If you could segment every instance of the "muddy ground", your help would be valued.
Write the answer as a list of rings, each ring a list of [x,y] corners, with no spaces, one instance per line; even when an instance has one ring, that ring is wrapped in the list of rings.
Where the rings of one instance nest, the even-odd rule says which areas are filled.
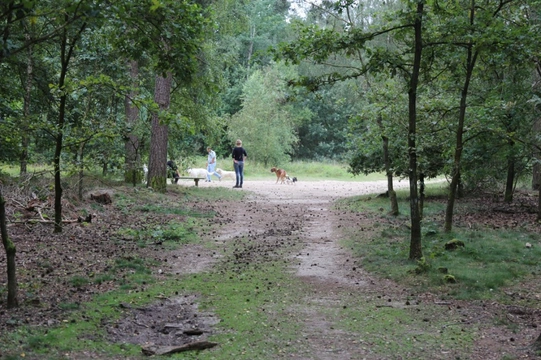
[[[382,359],[370,352],[370,347],[360,343],[358,335],[333,327],[333,319],[328,317],[323,310],[328,305],[337,306],[345,294],[371,300],[381,299],[382,306],[403,306],[411,300],[411,291],[391,282],[374,277],[363,271],[339,242],[348,227],[372,226],[370,218],[331,207],[337,198],[371,193],[378,194],[385,190],[386,182],[300,181],[293,185],[275,184],[273,180],[247,181],[242,189],[231,189],[233,183],[229,180],[199,183],[199,187],[222,187],[228,191],[243,191],[251,193],[245,200],[238,202],[208,204],[203,202],[191,205],[206,210],[215,210],[218,215],[200,235],[224,244],[245,237],[257,244],[274,248],[284,241],[302,242],[302,250],[295,256],[287,259],[293,272],[310,286],[310,294],[300,302],[295,312],[305,314],[302,319],[304,353],[290,354],[282,358],[331,360],[346,359]],[[119,254],[142,253],[164,263],[156,275],[197,273],[217,264],[220,260],[217,255],[198,245],[188,245],[177,251],[167,252],[158,248],[140,249],[130,242],[112,245],[106,236],[130,221],[125,214],[113,211],[95,218],[92,227],[75,224],[67,227],[63,235],[54,235],[44,226],[11,226],[10,231],[18,249],[19,280],[25,286],[20,298],[23,306],[16,310],[7,310],[4,302],[0,303],[0,332],[11,331],[23,324],[52,327],[62,321],[63,312],[59,304],[71,301],[84,302],[97,293],[108,291],[114,286],[108,282],[74,287],[64,279],[76,275],[87,276],[104,271],[103,265]],[[450,313],[463,315],[466,325],[480,329],[473,353],[461,358],[461,349],[448,349],[437,354],[427,354],[427,359],[536,359],[531,345],[539,333],[539,311],[535,309],[515,308],[492,303],[468,303],[446,300],[442,305]],[[167,346],[205,340],[216,331],[215,325],[219,320],[212,314],[199,311],[196,297],[180,294],[178,298],[164,298],[148,308],[134,308],[125,303],[126,317],[121,321],[104,324],[113,341],[136,343],[145,346]],[[148,214],[146,219],[137,219],[133,226],[140,227],[141,223],[156,224],[168,222],[168,217]],[[429,294],[417,294],[416,305],[441,303],[439,299]],[[262,256],[261,247],[254,247],[253,253],[244,248],[238,257],[244,260]],[[494,325],[501,316],[514,323],[514,328]],[[3,255],[0,260],[0,283],[5,284],[5,259]],[[537,283],[523,293],[534,298],[539,295]],[[72,358],[100,358],[94,354],[79,354]],[[182,180],[178,186],[194,186],[192,181]],[[40,284],[40,292],[32,292],[32,283]],[[409,187],[408,182],[396,182],[396,187]],[[9,208],[12,214],[18,205],[12,201]],[[406,359],[398,356],[392,359]]]

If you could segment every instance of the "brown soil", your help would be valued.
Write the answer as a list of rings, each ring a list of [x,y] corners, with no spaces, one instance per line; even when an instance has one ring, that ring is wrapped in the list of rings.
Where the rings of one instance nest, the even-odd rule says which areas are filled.
[[[275,248],[285,241],[302,242],[302,250],[288,261],[294,273],[309,285],[309,294],[292,310],[302,322],[304,352],[280,357],[290,359],[379,359],[357,335],[333,326],[334,320],[326,315],[325,307],[338,306],[346,295],[374,301],[381,300],[382,306],[403,307],[411,301],[411,293],[397,284],[372,276],[360,269],[355,260],[339,243],[346,228],[372,226],[372,220],[362,215],[333,208],[332,203],[338,198],[385,191],[386,182],[299,181],[295,185],[276,184],[272,181],[247,181],[242,189],[232,189],[227,191],[246,191],[251,193],[244,201],[212,204],[202,202],[191,204],[195,208],[216,210],[219,216],[209,221],[208,229],[201,229],[200,235],[224,244],[246,236],[256,244]],[[4,298],[0,304],[0,333],[11,331],[24,324],[48,327],[63,321],[64,313],[60,304],[87,301],[93,296],[116,287],[113,282],[75,286],[66,280],[77,275],[90,277],[105,271],[113,259],[122,256],[142,255],[159,260],[162,264],[155,275],[195,273],[218,264],[219,256],[198,245],[188,245],[177,251],[170,252],[158,246],[139,249],[130,241],[114,242],[106,235],[131,223],[134,228],[166,223],[170,217],[148,213],[143,220],[115,212],[113,206],[106,205],[106,213],[95,218],[90,226],[79,224],[67,225],[63,235],[53,235],[49,225],[11,225],[9,230],[18,250],[18,278],[21,285],[20,298],[22,307],[7,311]],[[514,296],[532,298],[532,307],[506,306],[495,303],[440,301],[430,294],[415,295],[416,306],[440,304],[450,314],[463,316],[464,326],[479,329],[474,351],[464,356],[460,348],[443,350],[439,353],[427,355],[426,359],[536,359],[531,346],[539,334],[538,326],[540,315],[537,304],[541,291],[536,281],[520,291],[515,289]],[[211,314],[199,312],[195,295],[179,294],[178,298],[163,298],[146,308],[134,308],[128,304],[121,304],[127,314],[123,320],[104,324],[113,341],[166,346],[205,340],[216,331],[215,324],[220,320]],[[244,249],[236,255],[244,259],[262,257],[261,247],[254,247],[252,251]],[[231,188],[233,182],[225,180],[221,182],[199,183],[200,188],[217,187]],[[101,358],[97,355],[76,353],[66,358]],[[13,215],[20,204],[12,202],[8,204],[8,215]],[[514,326],[496,326],[497,320],[503,317]],[[3,269],[0,274],[0,290],[7,280]],[[193,186],[193,181],[181,180],[179,186]],[[6,268],[5,255],[0,258],[0,269]],[[526,211],[522,222],[534,222]],[[395,187],[408,187],[407,181],[397,183]],[[398,355],[393,359],[407,359],[407,356]],[[145,292],[145,284],[138,291]]]

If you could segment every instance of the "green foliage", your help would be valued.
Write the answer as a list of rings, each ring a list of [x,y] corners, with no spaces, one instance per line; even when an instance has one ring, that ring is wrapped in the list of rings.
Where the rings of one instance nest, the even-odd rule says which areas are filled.
[[[412,271],[416,274],[420,274],[427,273],[431,268],[431,266],[429,262],[427,262],[425,257],[423,257],[419,260],[417,260],[417,265],[415,269]]]
[[[299,159],[320,161],[324,162],[329,159],[342,162],[346,159],[348,144],[345,140],[348,136],[348,119],[362,111],[363,102],[359,100],[358,85],[352,80],[331,86],[322,87],[316,92],[302,92],[297,88],[294,96],[296,101],[306,104],[312,114],[310,118],[305,119],[299,126],[297,131],[299,140],[294,147],[294,159]],[[299,73],[314,71],[310,68],[299,66]]]
[[[123,257],[115,260],[115,270],[119,270],[128,269],[133,270],[137,274],[151,274],[147,266],[147,262],[143,259],[132,257]]]
[[[239,137],[243,142],[243,147],[247,149],[248,157],[267,166],[289,161],[289,154],[293,149],[293,144],[298,140],[294,130],[299,118],[307,115],[295,112],[293,108],[287,104],[287,94],[283,71],[278,71],[280,66],[268,67],[265,72],[255,71],[244,86],[242,110],[230,119],[229,138],[233,144]]]
[[[58,305],[59,309],[67,311],[80,309],[80,304],[78,303],[61,303]]]

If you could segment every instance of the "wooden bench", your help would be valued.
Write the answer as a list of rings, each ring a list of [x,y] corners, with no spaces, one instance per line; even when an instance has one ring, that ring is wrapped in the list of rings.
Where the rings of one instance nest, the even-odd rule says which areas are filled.
[[[196,188],[197,186],[198,188],[198,184],[199,180],[202,180],[206,178],[195,177],[181,176],[180,175],[179,179],[190,179],[194,180]]]

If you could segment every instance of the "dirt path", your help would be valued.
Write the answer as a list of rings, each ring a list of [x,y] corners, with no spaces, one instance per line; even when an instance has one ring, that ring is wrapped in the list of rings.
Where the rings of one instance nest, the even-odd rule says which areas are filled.
[[[327,360],[358,359],[403,359],[412,358],[449,359],[453,358],[484,359],[501,359],[505,356],[515,359],[531,359],[531,352],[526,351],[537,331],[531,328],[518,336],[513,328],[493,325],[500,316],[506,316],[501,307],[455,302],[448,302],[448,306],[439,306],[430,294],[412,296],[408,290],[388,281],[373,278],[359,267],[346,249],[341,248],[342,227],[358,226],[363,222],[362,215],[339,210],[332,207],[333,202],[339,198],[365,194],[377,194],[386,191],[386,182],[351,182],[331,181],[299,182],[294,185],[280,185],[270,181],[253,181],[247,180],[242,191],[250,191],[251,195],[237,207],[219,209],[225,221],[217,236],[223,243],[240,238],[249,238],[255,242],[273,242],[274,246],[285,239],[302,243],[302,250],[288,260],[294,273],[309,285],[309,291],[290,312],[302,325],[302,345],[304,352],[287,355],[288,359],[306,360],[310,359]],[[424,353],[422,342],[409,356],[406,349],[401,349],[399,354],[383,357],[372,352],[370,343],[365,343],[359,332],[349,332],[336,325],[338,309],[345,307],[346,298],[359,300],[372,308],[387,307],[396,309],[415,308],[422,324],[412,325],[411,333],[421,336],[425,332],[448,332],[437,326],[446,321],[467,321],[468,327],[475,327],[479,340],[468,356],[464,357],[464,350],[459,342],[454,346],[437,345],[431,352]],[[214,182],[202,183],[201,187],[229,187],[233,185],[231,181]],[[395,184],[396,189],[410,186],[406,180]],[[392,325],[388,334],[381,334],[384,343],[387,336],[393,339]]]
[[[229,219],[231,226],[223,226],[218,237],[225,242],[241,237],[251,238],[255,242],[264,237],[267,242],[273,235],[276,242],[288,237],[303,244],[301,251],[289,260],[293,272],[309,285],[309,292],[290,313],[303,322],[302,347],[306,349],[304,354],[291,354],[288,359],[309,359],[332,360],[371,358],[367,349],[359,344],[358,334],[349,333],[334,326],[334,321],[328,312],[329,308],[341,307],[344,293],[363,293],[363,296],[371,296],[377,289],[382,290],[382,282],[375,286],[369,275],[362,271],[339,243],[341,236],[340,227],[356,224],[358,215],[331,209],[333,202],[339,198],[357,195],[384,192],[386,188],[386,182],[349,182],[333,181],[299,182],[294,185],[286,185],[276,184],[272,181],[247,181],[242,191],[250,191],[251,195],[244,201],[241,208],[222,209],[222,215]],[[225,187],[228,182],[219,182],[205,183],[199,186]],[[407,182],[396,183],[397,188],[407,186]]]

